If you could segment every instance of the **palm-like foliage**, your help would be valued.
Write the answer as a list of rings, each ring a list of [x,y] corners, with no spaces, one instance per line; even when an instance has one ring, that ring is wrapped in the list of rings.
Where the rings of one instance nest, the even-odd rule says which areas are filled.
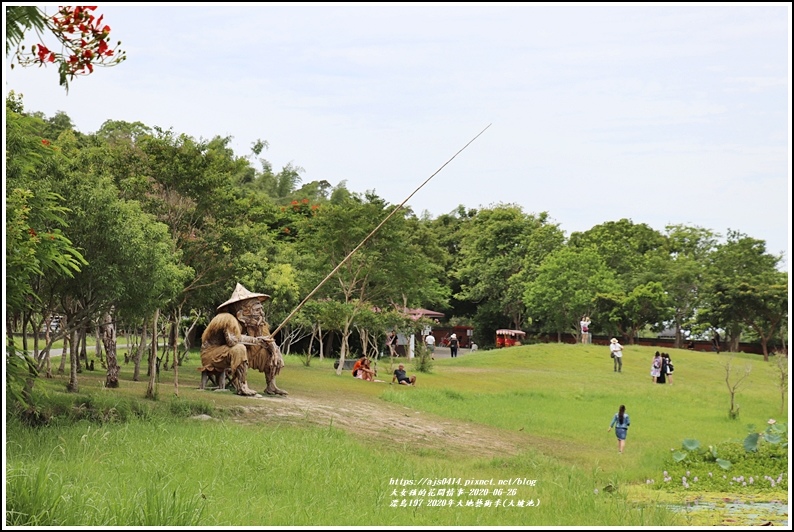
[[[23,39],[26,32],[32,28],[41,31],[45,29],[45,15],[38,7],[32,6],[6,6],[6,52],[7,56],[11,52],[12,48],[20,44]]]

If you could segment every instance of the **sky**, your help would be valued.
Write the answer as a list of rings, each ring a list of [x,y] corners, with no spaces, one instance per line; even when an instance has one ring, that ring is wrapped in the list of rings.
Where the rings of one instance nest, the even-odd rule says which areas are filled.
[[[267,3],[170,5],[107,3],[97,9],[111,29],[111,43],[121,40],[127,61],[72,81],[68,94],[59,84],[56,68],[4,67],[4,90],[22,93],[25,109],[51,115],[63,110],[83,134],[97,131],[106,120],[138,121],[197,138],[230,137],[236,155],[253,157],[250,146],[260,138],[269,144],[261,155],[278,171],[287,164],[300,167],[303,184],[322,179],[358,193],[372,191],[392,204],[400,204],[439,168],[444,168],[406,202],[418,216],[436,217],[456,210],[517,203],[527,213],[544,213],[567,234],[625,218],[661,231],[673,223],[709,229],[724,237],[730,229],[767,242],[767,252],[784,255],[781,268],[790,272],[791,212],[791,13],[790,4],[608,4],[448,3],[429,4]]]

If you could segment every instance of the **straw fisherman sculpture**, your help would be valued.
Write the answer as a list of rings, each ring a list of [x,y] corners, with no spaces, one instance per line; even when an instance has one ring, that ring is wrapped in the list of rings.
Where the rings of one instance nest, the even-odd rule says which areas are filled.
[[[205,387],[210,376],[217,377],[220,388],[224,389],[226,373],[230,374],[231,381],[238,395],[253,396],[257,393],[247,386],[247,372],[249,368],[265,373],[267,385],[265,393],[269,395],[288,395],[276,386],[275,379],[284,364],[281,352],[271,336],[265,319],[261,302],[269,299],[270,295],[250,292],[238,282],[231,298],[217,308],[218,312],[202,335],[201,358],[201,390]]]

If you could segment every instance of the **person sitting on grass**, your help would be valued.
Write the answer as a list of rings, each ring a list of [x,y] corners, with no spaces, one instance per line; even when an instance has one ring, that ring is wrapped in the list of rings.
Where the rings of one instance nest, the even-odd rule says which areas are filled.
[[[352,375],[356,378],[370,381],[374,380],[375,373],[370,366],[369,359],[363,354],[355,363],[352,369]]]
[[[365,358],[361,365],[356,376],[358,378],[372,382],[374,379],[376,373],[371,367],[369,359]]]
[[[352,369],[352,374],[354,377],[358,377],[358,372],[363,364],[367,359],[365,355],[362,355],[355,363]]]
[[[409,385],[414,386],[416,381],[416,377],[417,376],[413,375],[409,378],[407,375],[403,364],[399,364],[397,369],[395,369],[393,375],[392,384],[396,381],[402,385]]]

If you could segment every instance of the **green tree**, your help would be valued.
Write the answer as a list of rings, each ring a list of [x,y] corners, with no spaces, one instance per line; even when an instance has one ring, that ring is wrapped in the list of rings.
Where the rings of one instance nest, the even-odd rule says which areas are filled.
[[[24,307],[25,302],[37,298],[32,289],[33,277],[47,275],[70,276],[79,271],[84,259],[63,233],[66,223],[64,217],[68,211],[63,198],[48,188],[47,183],[37,179],[41,168],[51,163],[53,152],[49,142],[44,142],[32,132],[31,119],[11,110],[6,106],[7,125],[6,162],[6,292],[10,315]]]
[[[788,314],[788,287],[786,274],[781,272],[775,272],[764,278],[757,278],[750,282],[740,282],[736,285],[716,284],[713,296],[712,316],[725,316],[731,319],[735,319],[755,333],[760,340],[765,361],[769,360],[769,352],[768,345],[771,339],[780,332],[781,326]]]
[[[452,275],[460,281],[460,291],[454,296],[459,299],[470,301],[478,305],[479,329],[487,329],[489,324],[483,323],[487,317],[501,319],[518,329],[522,328],[526,319],[527,309],[523,295],[526,283],[530,281],[538,266],[548,254],[561,246],[564,238],[557,226],[549,223],[547,213],[542,213],[538,216],[526,214],[518,205],[499,205],[493,208],[480,210],[460,231],[459,254],[460,258]]]
[[[579,321],[583,315],[592,315],[597,295],[601,293],[620,293],[621,289],[614,272],[606,265],[601,257],[593,247],[579,248],[566,246],[548,255],[539,266],[535,279],[527,284],[524,294],[524,301],[532,317],[548,332],[579,334]]]
[[[451,294],[458,294],[461,290],[461,282],[453,273],[461,267],[461,262],[460,248],[465,239],[463,232],[466,225],[471,222],[478,212],[476,209],[467,209],[461,204],[456,209],[447,214],[443,214],[434,219],[422,220],[422,224],[428,228],[428,237],[440,247],[441,251],[438,261],[444,273],[442,282],[446,285]],[[472,301],[452,296],[449,301],[450,312],[453,320],[462,320],[468,322],[477,312],[477,304]]]
[[[24,332],[28,316],[37,311],[42,315],[49,316],[52,306],[51,300],[44,300],[35,288],[45,281],[52,284],[73,276],[86,264],[84,257],[64,232],[68,227],[67,216],[69,211],[64,205],[64,198],[51,190],[46,182],[37,178],[42,169],[50,165],[54,154],[50,146],[34,133],[33,118],[23,115],[21,99],[11,94],[6,102],[6,223],[5,227],[6,253],[6,281],[5,286],[7,321],[6,381],[8,389],[17,399],[28,403],[37,369],[36,362],[27,350]],[[23,342],[21,350],[14,340],[14,319],[22,315],[23,331]],[[34,339],[37,345],[38,335]]]
[[[601,257],[606,265],[613,271],[627,292],[637,285],[642,284],[655,279],[648,279],[649,263],[659,250],[664,250],[665,240],[662,234],[645,224],[636,224],[627,219],[601,223],[586,231],[572,233],[568,243],[575,248],[593,247]]]
[[[672,319],[676,333],[675,347],[682,348],[682,328],[693,330],[698,310],[703,302],[702,288],[706,282],[706,269],[710,256],[716,246],[716,236],[712,231],[698,227],[679,225],[669,225],[666,229],[666,242],[664,252],[659,254],[650,261],[649,269],[662,284],[668,296],[672,311]]]
[[[125,142],[131,144],[144,136],[151,136],[153,133],[153,129],[139,121],[133,122],[132,123],[118,120],[106,120],[96,133],[96,136],[109,143]]]
[[[669,310],[670,300],[661,283],[657,282],[650,282],[643,285],[635,286],[629,293],[599,293],[596,297],[595,305],[598,310],[598,315],[602,320],[605,316],[609,323],[618,329],[620,334],[628,339],[632,345],[640,330],[649,325],[658,324],[669,318]]]
[[[307,292],[323,283],[316,296],[321,299],[327,298],[341,303],[344,317],[340,332],[342,337],[341,356],[342,362],[349,351],[349,342],[355,321],[360,313],[373,307],[392,308],[400,301],[410,305],[423,301],[423,294],[437,291],[437,281],[431,274],[419,279],[414,273],[416,269],[427,272],[428,264],[408,235],[404,213],[397,213],[384,223],[376,233],[369,235],[394,210],[388,208],[380,198],[370,194],[364,199],[356,197],[344,201],[338,205],[330,203],[317,210],[313,216],[306,218],[300,231],[297,243],[302,255],[302,269],[305,273],[304,286]],[[341,361],[338,372],[342,371]]]
[[[763,343],[763,337],[770,339],[780,331],[780,325],[786,313],[778,317],[773,316],[787,307],[787,289],[782,294],[778,288],[782,278],[778,268],[781,256],[767,253],[765,242],[748,236],[738,231],[729,231],[725,242],[718,245],[709,258],[706,289],[703,305],[698,317],[700,322],[723,329],[728,333],[729,351],[737,351],[743,332],[747,329],[755,332]],[[761,315],[749,315],[756,310]],[[750,326],[751,321],[758,322]]]
[[[122,314],[139,315],[149,312],[174,299],[175,291],[189,270],[181,265],[179,251],[175,249],[166,227],[144,212],[138,202],[123,198],[111,177],[104,174],[104,167],[96,162],[106,155],[104,146],[100,145],[87,149],[78,145],[74,137],[64,132],[59,138],[56,164],[48,170],[46,178],[57,193],[62,195],[70,209],[68,214],[69,236],[88,262],[80,273],[60,284],[58,289],[69,325],[74,331],[96,320],[113,306]],[[77,369],[79,365],[72,349],[72,362],[69,390],[77,391]]]

